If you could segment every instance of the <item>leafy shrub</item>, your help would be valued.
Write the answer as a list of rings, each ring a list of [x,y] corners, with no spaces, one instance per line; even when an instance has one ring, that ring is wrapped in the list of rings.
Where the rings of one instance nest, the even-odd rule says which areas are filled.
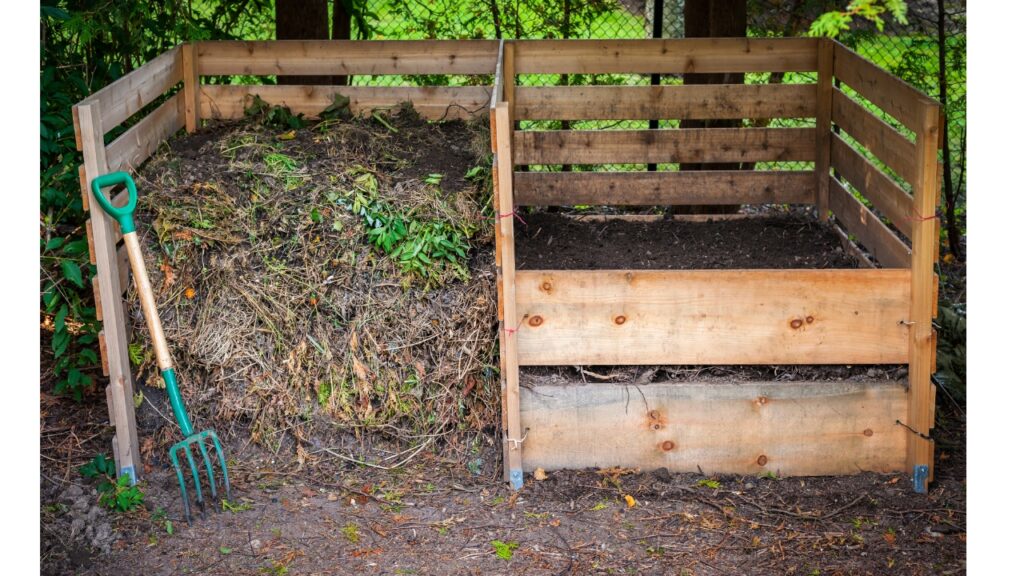
[[[126,473],[115,478],[116,471],[114,461],[105,455],[99,454],[79,468],[79,472],[87,479],[101,479],[97,489],[100,495],[99,503],[106,508],[120,512],[128,512],[142,505],[144,494],[137,485],[132,486],[130,476]]]

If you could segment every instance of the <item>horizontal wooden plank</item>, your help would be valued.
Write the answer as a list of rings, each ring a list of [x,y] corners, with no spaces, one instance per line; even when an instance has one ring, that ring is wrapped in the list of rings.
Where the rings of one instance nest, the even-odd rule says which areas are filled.
[[[854,139],[862,144],[880,160],[897,173],[900,177],[909,182],[913,179],[915,167],[914,154],[914,144],[889,125],[837,89],[833,88],[832,103],[832,113],[834,122]]]
[[[841,184],[834,177],[830,177],[830,208],[847,232],[853,235],[856,241],[865,246],[881,265],[888,268],[911,268],[911,250],[866,206],[859,201]]]
[[[817,38],[695,38],[691,39],[624,40],[515,40],[515,69],[517,74],[553,74],[572,73],[589,74],[622,73],[644,74],[815,71],[817,63]]]
[[[740,364],[884,364],[908,362],[908,328],[900,323],[909,314],[910,278],[908,270],[697,270],[675,271],[516,271],[516,308],[519,312],[519,365]]]
[[[464,40],[450,41],[428,40],[365,41],[321,40],[280,40],[276,41],[207,41],[198,43],[199,73],[203,75],[401,75],[450,74],[490,75],[494,73],[499,42],[490,40]]]
[[[89,96],[86,100],[99,102],[101,112],[102,132],[107,133],[183,80],[181,52],[180,47],[175,47],[113,82],[104,88]]]
[[[814,128],[688,128],[683,129],[637,130],[579,130],[517,131],[514,135],[514,157],[516,165],[539,164],[675,163],[692,163],[780,161],[814,161]]]
[[[575,205],[580,204],[613,205],[710,205],[733,204],[814,203],[814,173],[810,171],[674,171],[670,172],[518,172],[515,177],[515,203],[521,206]]]
[[[854,242],[847,237],[846,232],[832,221],[831,226],[834,233],[839,237],[844,249],[847,253],[858,261],[858,265],[862,268],[878,268],[877,264]]]
[[[139,168],[159,146],[184,126],[184,92],[179,92],[107,146],[108,164],[110,171],[129,170]]]
[[[902,80],[884,70],[838,42],[835,47],[835,59],[834,74],[842,83],[846,84],[914,132],[918,132],[922,129],[921,120],[924,106],[936,103],[931,98]]]
[[[815,116],[815,84],[752,84],[746,85],[630,86],[590,86],[516,87],[516,117],[523,120],[672,119],[729,119],[806,118]]]
[[[741,382],[707,383],[675,382],[639,385],[594,384],[573,386],[539,385],[523,388],[521,406],[522,428],[529,431],[523,446],[523,469],[605,468],[615,466],[652,470],[663,468],[679,472],[754,475],[771,471],[781,476],[856,474],[863,471],[888,472],[904,470],[907,432],[895,422],[906,418],[907,396],[902,382]]]
[[[464,119],[487,111],[491,88],[486,86],[449,87],[316,86],[236,85],[201,85],[201,118],[226,119],[236,119],[244,117],[246,96],[255,95],[272,105],[288,106],[294,114],[317,115],[333,103],[334,95],[339,94],[350,97],[350,108],[354,114],[368,114],[375,109],[391,107],[404,102],[411,102],[419,113],[429,120],[450,119]]]
[[[837,135],[831,134],[831,161],[837,172],[865,197],[887,218],[891,220],[894,226],[909,238],[912,230],[913,199],[897,184],[880,170],[869,160],[855,150]]]

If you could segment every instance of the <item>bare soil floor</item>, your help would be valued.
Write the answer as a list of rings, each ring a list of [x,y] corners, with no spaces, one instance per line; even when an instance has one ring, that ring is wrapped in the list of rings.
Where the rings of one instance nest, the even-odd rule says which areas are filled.
[[[523,490],[515,494],[501,482],[498,443],[466,447],[464,459],[444,459],[425,451],[407,465],[391,471],[362,467],[333,458],[300,465],[291,456],[275,455],[237,437],[234,429],[219,430],[228,440],[235,503],[186,525],[177,486],[162,450],[146,452],[145,509],[117,515],[96,506],[97,492],[71,466],[110,446],[103,399],[95,395],[81,405],[42,394],[41,557],[43,574],[853,574],[960,574],[966,572],[966,533],[965,434],[961,418],[949,408],[941,410],[937,432],[938,464],[930,494],[914,494],[907,474],[867,474],[830,478],[707,477],[661,470],[641,473],[629,470],[547,471],[544,481],[529,477]],[[144,449],[153,444],[153,435],[142,431]]]

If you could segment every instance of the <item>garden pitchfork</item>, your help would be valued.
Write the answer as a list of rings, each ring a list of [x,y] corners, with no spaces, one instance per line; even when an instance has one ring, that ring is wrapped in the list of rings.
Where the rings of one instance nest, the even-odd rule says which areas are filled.
[[[157,363],[162,375],[175,419],[185,439],[170,448],[169,455],[177,476],[183,500],[186,519],[191,525],[191,516],[187,489],[179,459],[179,453],[184,453],[190,467],[200,509],[205,517],[205,508],[200,477],[193,455],[193,447],[199,452],[204,462],[214,502],[217,496],[217,483],[205,441],[210,440],[216,452],[223,475],[224,489],[227,500],[231,500],[227,465],[222,447],[214,430],[194,431],[178,387],[176,376],[156,306],[132,216],[137,202],[137,190],[131,176],[124,172],[115,172],[95,178],[92,182],[92,191],[103,210],[115,220],[120,226],[143,311],[157,357]],[[128,192],[128,201],[123,207],[115,207],[100,189],[124,183]]]

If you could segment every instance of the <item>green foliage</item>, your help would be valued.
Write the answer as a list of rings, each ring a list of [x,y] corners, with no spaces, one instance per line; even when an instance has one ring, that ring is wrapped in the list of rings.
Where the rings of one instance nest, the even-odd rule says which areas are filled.
[[[362,219],[370,244],[387,254],[404,273],[410,273],[431,284],[442,283],[447,273],[453,273],[458,279],[467,280],[469,275],[465,262],[470,248],[469,238],[476,230],[457,227],[447,220],[434,219],[428,220],[417,219],[413,213],[403,211],[377,198],[378,184],[374,173],[355,168],[354,188],[340,196],[336,195],[329,198],[345,207]],[[436,185],[440,183],[440,175],[430,174],[426,180]]]
[[[962,306],[952,306],[941,305],[937,319],[939,340],[937,344],[937,356],[936,360],[937,368],[936,378],[957,403],[961,404],[966,401],[967,332],[967,323],[966,312]]]
[[[116,478],[115,462],[105,455],[99,454],[78,469],[81,475],[88,479],[100,479],[97,489],[100,495],[99,503],[106,508],[120,512],[125,512],[133,510],[142,504],[144,495],[137,485],[132,486],[130,476],[126,473]]]
[[[496,555],[499,559],[508,561],[512,559],[513,551],[519,547],[518,543],[514,541],[505,542],[500,540],[492,540],[491,543]]]
[[[874,24],[880,33],[884,28],[883,14],[889,13],[894,20],[902,24],[907,24],[906,12],[907,8],[905,0],[852,0],[844,11],[832,11],[824,13],[812,23],[809,32],[810,36],[825,36],[834,38],[841,33],[849,30],[854,17],[860,17]]]
[[[302,114],[294,115],[287,106],[271,105],[263,100],[257,95],[247,95],[244,108],[244,113],[247,118],[254,120],[266,127],[283,130],[304,128],[308,123]]]
[[[42,0],[40,7],[40,273],[41,317],[45,326],[54,325],[50,346],[54,356],[55,392],[80,400],[95,383],[88,373],[98,369],[97,338],[98,331],[90,279],[96,269],[89,264],[84,228],[85,215],[77,170],[83,159],[76,149],[71,106],[183,40],[269,37],[273,24],[272,0],[209,0],[198,2],[183,0],[127,0],[112,2],[105,0]],[[125,130],[124,126],[111,129],[106,138],[108,142]]]
[[[721,486],[717,480],[704,478],[706,479],[701,479],[695,484],[699,487],[704,487],[712,489],[719,489]]]

